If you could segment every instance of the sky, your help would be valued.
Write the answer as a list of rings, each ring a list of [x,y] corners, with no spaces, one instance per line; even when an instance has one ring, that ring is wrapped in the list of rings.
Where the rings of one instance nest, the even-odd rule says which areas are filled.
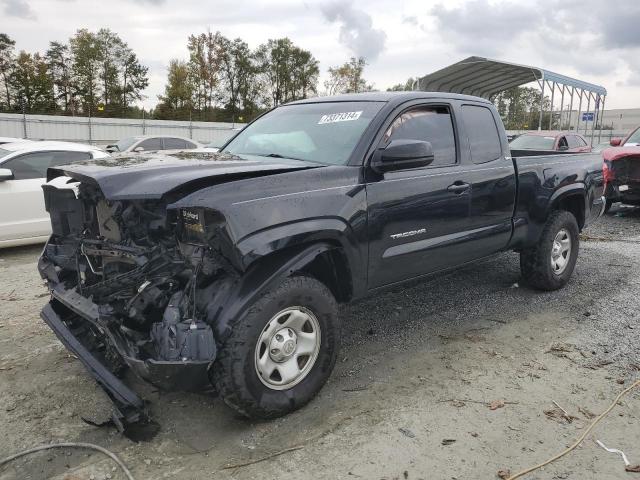
[[[445,0],[214,0],[0,0],[0,30],[14,39],[18,50],[45,51],[51,40],[66,41],[79,27],[95,30],[105,26],[118,33],[134,50],[149,69],[150,86],[145,92],[144,107],[154,106],[164,87],[168,62],[174,58],[187,59],[186,38],[193,33],[217,31],[230,38],[241,37],[253,48],[271,38],[289,37],[299,46],[311,51],[321,64],[320,92],[330,66],[342,64],[352,56],[364,56],[368,62],[364,77],[377,88],[383,90],[410,77],[422,76],[473,55],[535,66],[604,86],[608,89],[607,108],[640,108],[640,0]]]

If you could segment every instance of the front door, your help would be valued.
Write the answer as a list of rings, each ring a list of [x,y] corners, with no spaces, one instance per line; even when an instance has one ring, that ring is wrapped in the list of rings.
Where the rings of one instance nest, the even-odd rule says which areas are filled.
[[[369,288],[375,288],[451,267],[466,262],[469,256],[465,235],[470,214],[471,179],[460,163],[460,149],[455,132],[451,105],[416,105],[401,113],[391,124],[382,137],[379,147],[383,148],[394,140],[423,140],[432,143],[435,158],[432,164],[423,168],[383,173],[367,183],[369,246]]]

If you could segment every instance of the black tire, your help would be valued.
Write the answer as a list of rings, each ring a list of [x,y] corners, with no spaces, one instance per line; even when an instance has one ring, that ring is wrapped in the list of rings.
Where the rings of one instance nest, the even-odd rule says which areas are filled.
[[[614,202],[610,199],[606,199],[604,211],[604,213],[608,213],[610,210]]]
[[[232,327],[231,333],[219,350],[217,359],[212,368],[212,378],[214,385],[226,404],[244,416],[255,419],[266,419],[275,418],[291,412],[307,404],[317,393],[328,379],[335,364],[339,348],[340,325],[336,300],[325,285],[313,278],[302,276],[289,277],[275,288],[262,296]],[[291,306],[300,306],[312,312],[317,319],[320,326],[320,350],[313,366],[304,379],[287,390],[273,390],[261,381],[255,367],[255,348],[265,326],[279,312]]]
[[[537,289],[548,291],[560,289],[568,282],[572,274],[577,260],[579,248],[579,230],[576,219],[569,211],[555,211],[550,216],[546,223],[538,243],[535,247],[524,250],[520,253],[520,265],[523,278],[528,284]],[[551,255],[554,241],[557,235],[564,228],[571,240],[571,248],[567,265],[560,274],[554,272],[551,263]]]

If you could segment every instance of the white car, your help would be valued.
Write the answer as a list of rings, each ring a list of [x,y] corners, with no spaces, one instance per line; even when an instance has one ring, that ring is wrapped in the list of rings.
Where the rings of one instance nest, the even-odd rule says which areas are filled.
[[[31,140],[19,138],[9,137],[0,137],[0,145],[3,144],[19,142],[31,142]]]
[[[142,136],[128,137],[121,140],[114,144],[106,146],[106,150],[111,153],[152,152],[163,150],[170,150],[179,151],[195,149],[201,147],[199,143],[193,140],[181,137],[166,135],[155,135],[151,136]]]
[[[47,168],[77,161],[109,157],[107,153],[89,145],[66,142],[43,141],[43,142],[19,142],[0,145],[0,248],[45,242],[51,232],[50,219],[45,209],[43,192],[41,187],[45,180]]]

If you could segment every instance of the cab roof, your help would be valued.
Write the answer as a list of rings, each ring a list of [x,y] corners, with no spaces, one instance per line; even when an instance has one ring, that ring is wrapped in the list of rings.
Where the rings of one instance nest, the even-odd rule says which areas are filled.
[[[466,95],[452,93],[440,92],[406,91],[395,91],[393,92],[372,92],[356,93],[328,96],[314,97],[287,103],[286,105],[335,102],[355,102],[359,101],[368,102],[380,102],[400,104],[410,100],[419,99],[449,99],[474,101],[491,104],[487,99]]]

